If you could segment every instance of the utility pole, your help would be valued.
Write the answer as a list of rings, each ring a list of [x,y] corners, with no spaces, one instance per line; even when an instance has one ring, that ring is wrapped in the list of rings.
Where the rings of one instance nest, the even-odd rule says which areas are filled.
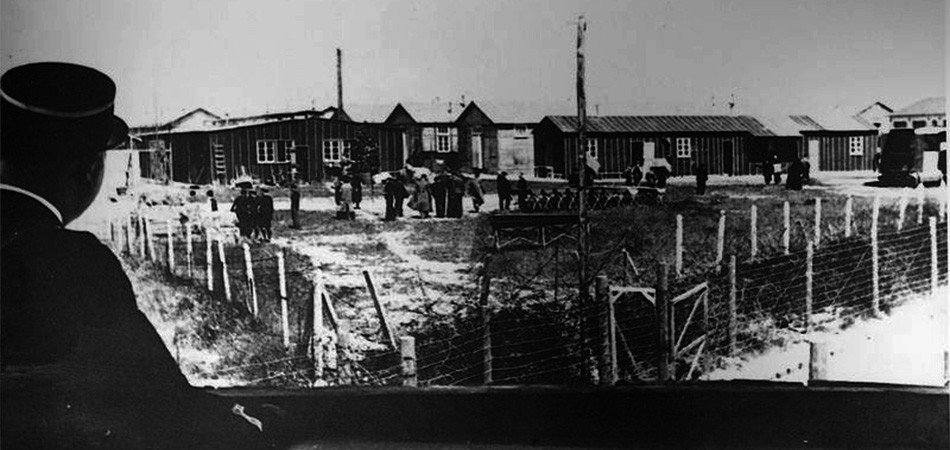
[[[342,70],[342,53],[340,48],[336,48],[337,66],[337,107],[338,111],[343,111],[343,93]]]
[[[586,162],[586,104],[585,81],[584,36],[586,29],[586,22],[583,16],[579,16],[577,26],[577,47],[576,51],[577,69],[576,79],[578,122],[578,201],[579,205],[578,214],[579,225],[578,240],[579,269],[578,274],[578,288],[579,296],[578,301],[582,315],[583,355],[585,359],[583,370],[590,380],[591,361],[594,331],[592,327],[594,322],[586,316],[592,311],[588,285],[588,259],[589,255],[588,232],[588,222],[586,202],[585,170]]]

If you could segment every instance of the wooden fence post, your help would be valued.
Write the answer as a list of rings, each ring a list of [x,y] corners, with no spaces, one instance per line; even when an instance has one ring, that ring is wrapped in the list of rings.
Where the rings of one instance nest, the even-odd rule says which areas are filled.
[[[848,195],[845,205],[845,237],[849,239],[852,235],[853,209],[853,197]]]
[[[937,222],[935,217],[930,217],[929,220],[930,242],[931,258],[931,281],[930,285],[931,289],[931,294],[935,294],[937,292],[939,279],[938,276],[938,252],[937,229]]]
[[[729,262],[729,286],[728,309],[728,339],[729,355],[735,355],[737,352],[737,334],[738,330],[737,317],[737,277],[736,273],[737,269],[735,255],[731,255]]]
[[[414,337],[408,336],[404,336],[400,338],[400,353],[402,358],[403,386],[415,387],[418,386],[418,376],[416,366],[416,356],[415,341]]]
[[[110,219],[109,222],[109,229],[110,243],[114,249],[118,248],[118,241],[116,228],[116,224],[114,220]]]
[[[726,219],[726,214],[725,210],[720,210],[717,234],[717,249],[715,265],[721,272],[721,265],[723,261],[724,251],[724,246]]]
[[[821,235],[821,229],[822,207],[822,202],[820,197],[815,197],[815,208],[814,215],[815,213],[814,234],[814,247],[820,247]]]
[[[675,269],[677,278],[682,277],[683,273],[683,219],[682,215],[678,214],[676,216],[675,257]]]
[[[217,238],[218,250],[218,255],[221,262],[222,278],[222,282],[226,300],[231,301],[232,300],[230,284],[227,264],[224,240],[220,236]]]
[[[185,224],[186,246],[187,270],[188,277],[191,278],[193,275],[193,268],[194,264],[193,257],[193,236],[191,222]]]
[[[657,266],[657,278],[655,290],[655,302],[657,326],[659,338],[658,364],[659,382],[667,382],[673,379],[673,371],[676,368],[671,367],[671,359],[673,361],[671,331],[669,328],[670,322],[670,309],[667,296],[668,276],[668,269],[665,262],[660,262]]]
[[[279,288],[279,292],[281,305],[281,322],[283,342],[284,347],[290,349],[289,309],[288,304],[288,299],[286,279],[284,251],[281,249],[276,255],[277,259]]]
[[[133,247],[133,243],[131,229],[130,225],[127,221],[123,221],[123,228],[125,239],[125,250],[127,255],[131,256],[133,252],[132,247]]]
[[[880,316],[880,300],[879,277],[879,259],[878,236],[878,227],[880,207],[880,196],[875,196],[873,201],[872,212],[871,235],[871,250],[872,254],[871,258],[872,278],[872,311],[875,316]]]
[[[249,244],[245,243],[242,246],[244,255],[246,274],[246,284],[250,294],[251,305],[248,307],[256,318],[259,314],[258,299],[254,274],[253,269],[253,263]]]
[[[322,300],[324,287],[321,279],[314,283],[314,287],[311,302],[312,315],[313,319],[311,339],[311,357],[314,365],[315,379],[322,380],[324,373],[323,324],[324,320],[323,313],[323,304]]]
[[[813,268],[814,248],[813,244],[809,242],[806,247],[806,263],[805,286],[805,327],[806,333],[810,332],[812,328],[813,306]]]
[[[364,269],[363,275],[371,298],[379,318],[381,331],[384,339],[390,349],[395,350],[396,348],[396,343],[390,327],[384,310],[379,299],[371,276],[369,272]]]
[[[608,312],[609,341],[610,349],[610,384],[615,385],[619,380],[619,369],[617,347],[617,329],[615,305],[613,297],[608,290],[607,298]]]
[[[479,304],[482,322],[482,342],[483,364],[483,384],[488,385],[493,383],[493,361],[491,331],[491,310],[489,302],[490,284],[490,275],[487,269],[483,271],[481,283],[480,302]]]
[[[948,191],[948,186],[943,180],[941,182],[940,192],[944,193],[944,198],[939,201],[939,215],[941,221],[945,221],[950,220],[950,217],[948,217],[948,210],[947,206],[950,201],[950,191]]]
[[[898,231],[902,231],[904,222],[905,222],[906,211],[908,204],[908,199],[907,190],[906,188],[901,191],[899,199],[899,206],[897,222],[896,227]]]
[[[168,263],[168,268],[169,272],[174,273],[175,265],[174,237],[174,226],[172,220],[168,220],[166,223],[167,229],[167,241]]]
[[[917,194],[917,224],[922,226],[923,222],[925,205],[925,192],[923,186],[919,186],[916,190]]]
[[[827,365],[828,351],[825,343],[810,342],[809,345],[810,354],[809,361],[809,381],[818,381],[826,379],[827,371]]]
[[[754,260],[757,256],[757,206],[753,204],[750,209],[750,245],[751,251],[750,260]]]
[[[153,239],[154,235],[152,228],[152,224],[150,220],[143,217],[143,225],[145,240],[147,248],[147,259],[153,262],[157,260]]]
[[[138,245],[139,257],[144,260],[146,256],[146,250],[147,240],[145,236],[145,218],[141,216],[137,222],[137,226],[138,234],[137,232]]]
[[[595,280],[595,302],[597,309],[601,311],[599,315],[598,331],[600,332],[599,347],[600,347],[599,382],[602,385],[612,385],[614,378],[611,361],[614,359],[611,354],[609,298],[609,284],[607,276],[603,275],[598,275]]]
[[[790,252],[790,205],[788,201],[784,201],[783,204],[783,232],[782,237],[783,253],[788,256]]]
[[[213,243],[207,227],[203,229],[206,245],[206,273],[207,287],[210,293],[214,291],[213,261],[213,251],[212,247]]]

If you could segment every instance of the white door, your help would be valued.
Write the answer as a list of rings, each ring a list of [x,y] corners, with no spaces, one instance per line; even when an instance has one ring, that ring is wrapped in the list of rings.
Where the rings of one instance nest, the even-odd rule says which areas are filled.
[[[812,139],[808,141],[808,161],[810,165],[810,170],[813,172],[817,172],[821,170],[820,159],[820,143],[818,139]]]
[[[655,155],[655,142],[644,142],[643,146],[643,150],[644,170],[652,166]]]
[[[472,168],[483,168],[482,140],[482,137],[480,133],[473,133],[471,138],[472,158]]]

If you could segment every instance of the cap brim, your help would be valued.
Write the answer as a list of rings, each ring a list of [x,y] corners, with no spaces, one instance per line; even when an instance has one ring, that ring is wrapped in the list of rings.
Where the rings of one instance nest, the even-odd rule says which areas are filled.
[[[112,120],[111,132],[109,140],[106,146],[106,150],[116,149],[128,141],[129,137],[128,135],[129,129],[126,123],[120,118],[113,115]]]

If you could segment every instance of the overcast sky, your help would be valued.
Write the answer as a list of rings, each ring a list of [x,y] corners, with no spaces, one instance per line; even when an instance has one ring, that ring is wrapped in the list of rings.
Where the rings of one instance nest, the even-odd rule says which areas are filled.
[[[444,101],[461,97],[498,101],[574,100],[576,19],[582,13],[588,21],[587,52],[589,110],[617,114],[729,113],[725,106],[732,94],[738,99],[737,112],[815,112],[838,105],[849,110],[879,100],[898,108],[923,97],[944,95],[946,87],[946,2],[939,0],[886,0],[536,1],[436,0],[418,1],[160,0],[1,0],[0,25],[3,70],[22,63],[45,60],[65,60],[92,65],[111,75],[119,85],[117,112],[134,125],[167,118],[198,106],[233,115],[335,105],[335,47],[343,48],[345,102],[353,104]]]

